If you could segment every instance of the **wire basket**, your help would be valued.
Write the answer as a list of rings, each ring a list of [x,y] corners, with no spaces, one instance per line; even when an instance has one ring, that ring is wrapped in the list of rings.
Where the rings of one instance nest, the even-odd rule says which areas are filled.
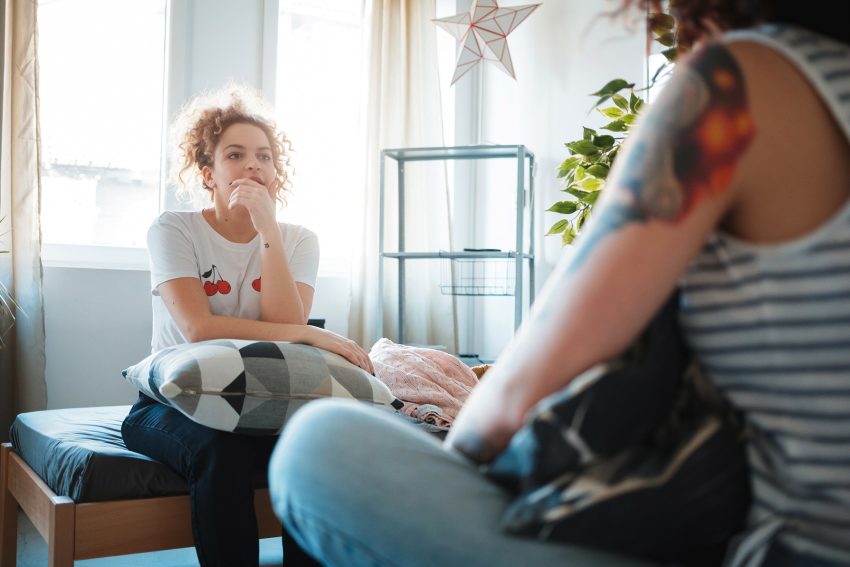
[[[441,293],[445,295],[476,296],[514,296],[516,261],[511,258],[445,258],[441,264],[441,281],[440,285]]]

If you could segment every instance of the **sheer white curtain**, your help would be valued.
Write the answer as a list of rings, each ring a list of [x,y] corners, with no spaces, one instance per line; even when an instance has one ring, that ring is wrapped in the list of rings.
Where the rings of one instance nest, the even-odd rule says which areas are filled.
[[[397,337],[396,260],[385,260],[386,277],[384,298],[378,298],[379,164],[381,150],[388,148],[442,146],[444,141],[436,42],[435,0],[365,0],[365,50],[366,96],[362,112],[365,122],[365,179],[363,215],[352,215],[360,230],[355,232],[359,238],[360,248],[353,261],[351,311],[349,325],[351,338],[368,348],[377,338],[378,301],[384,303],[384,334],[392,339]],[[408,164],[406,175],[406,250],[411,251],[449,249],[451,245],[450,201],[446,163]],[[440,266],[435,260],[407,261],[405,342],[443,346],[456,353],[457,324],[453,297],[440,295],[439,284]],[[385,238],[388,243],[395,242],[399,220],[394,202],[388,200]],[[387,172],[388,184],[395,181],[394,164],[390,163]]]
[[[0,250],[7,250],[0,259],[0,279],[18,304],[15,324],[4,336],[5,346],[0,352],[0,427],[4,438],[15,412],[46,408],[44,317],[43,319],[40,209],[38,99],[37,0],[4,0],[3,7],[2,139],[0,147],[0,218]]]

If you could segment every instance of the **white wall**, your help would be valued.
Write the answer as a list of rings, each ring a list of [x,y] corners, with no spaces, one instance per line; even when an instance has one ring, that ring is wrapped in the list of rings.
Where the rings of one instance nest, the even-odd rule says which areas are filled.
[[[620,21],[611,21],[601,15],[611,4],[578,0],[547,0],[508,39],[517,75],[516,82],[488,64],[482,67],[481,98],[483,105],[480,121],[458,116],[458,124],[471,123],[477,133],[458,133],[457,143],[525,144],[535,153],[538,163],[536,182],[537,283],[540,287],[562,251],[558,239],[541,237],[556,216],[541,212],[560,197],[556,168],[566,155],[564,142],[580,137],[582,125],[598,125],[600,121],[587,113],[594,99],[588,95],[616,76],[638,81],[643,72],[643,33],[638,29],[626,33]],[[150,301],[147,271],[79,268],[49,265],[45,271],[45,317],[47,340],[47,387],[49,408],[125,404],[133,400],[136,393],[123,382],[119,371],[148,354],[150,341]],[[183,0],[171,3],[173,32],[168,56],[178,64],[171,76],[167,103],[169,115],[189,96],[231,77],[261,86],[262,70],[271,63],[262,59],[264,18],[268,18],[267,3],[262,0]],[[481,331],[470,346],[484,357],[495,357],[509,338],[512,328],[513,305],[510,299],[492,298],[495,302],[475,308],[475,328]],[[348,284],[345,278],[319,278],[312,316],[326,318],[330,329],[346,335],[349,304]],[[492,209],[481,212],[479,219],[490,218],[476,230],[505,230],[500,217],[507,206],[491,200]],[[455,88],[477,97],[476,90],[459,82]],[[458,100],[458,111],[469,106]],[[173,42],[176,37],[186,38],[186,42]]]
[[[583,126],[598,127],[610,121],[590,109],[596,99],[590,95],[612,79],[620,77],[640,84],[644,73],[644,35],[641,27],[627,30],[622,18],[611,19],[603,13],[612,8],[612,3],[581,0],[551,0],[544,3],[507,38],[515,70],[516,81],[491,64],[482,65],[480,132],[469,135],[469,143],[525,145],[535,154],[537,169],[535,180],[535,217],[536,289],[540,289],[563,251],[559,238],[543,236],[551,224],[563,217],[543,211],[552,204],[565,198],[556,175],[557,167],[569,155],[563,144],[581,137]],[[484,204],[475,213],[476,240],[482,246],[513,249],[515,164],[488,162],[478,170],[477,190],[500,195]],[[495,358],[509,340],[513,331],[513,298],[483,298],[475,303],[470,350],[486,358]]]
[[[147,270],[116,270],[58,267],[46,267],[44,277],[44,302],[47,362],[46,371],[48,409],[72,407],[115,405],[131,403],[138,393],[123,380],[121,371],[150,354],[151,316],[150,276]],[[347,279],[338,277],[319,277],[311,316],[326,319],[326,328],[345,335],[348,330],[349,297]]]

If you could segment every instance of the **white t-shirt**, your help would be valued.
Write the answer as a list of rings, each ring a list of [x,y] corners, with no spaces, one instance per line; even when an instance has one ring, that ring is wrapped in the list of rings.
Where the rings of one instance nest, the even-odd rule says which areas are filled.
[[[171,346],[187,342],[169,313],[158,291],[158,286],[164,282],[181,277],[199,278],[207,294],[213,315],[229,316],[256,320],[260,319],[260,296],[261,252],[261,244],[259,235],[247,243],[234,243],[223,237],[211,227],[200,212],[183,212],[169,211],[161,214],[148,230],[147,241],[150,258],[153,319],[152,352]],[[294,281],[315,287],[319,258],[319,247],[316,235],[304,227],[279,222],[285,252]]]

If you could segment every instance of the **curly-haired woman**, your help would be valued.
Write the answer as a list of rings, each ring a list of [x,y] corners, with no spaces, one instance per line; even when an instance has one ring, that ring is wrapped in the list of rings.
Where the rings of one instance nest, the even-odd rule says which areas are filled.
[[[276,128],[261,98],[245,87],[233,87],[197,98],[186,105],[175,122],[175,135],[179,137],[176,177],[183,191],[191,193],[193,180],[208,196],[208,205],[197,212],[164,212],[149,228],[148,245],[150,255],[153,320],[152,351],[183,343],[220,338],[286,341],[309,344],[334,352],[372,373],[369,356],[351,340],[306,324],[312,304],[319,259],[317,236],[304,227],[276,221],[276,205],[289,185],[289,142]],[[264,473],[276,437],[255,437],[217,431],[197,424],[179,412],[141,394],[123,424],[122,433],[127,447],[165,464],[185,477],[189,486],[193,536],[201,565],[248,566],[258,564],[258,534],[253,503],[254,476]],[[288,565],[309,560],[284,533],[285,558]]]

